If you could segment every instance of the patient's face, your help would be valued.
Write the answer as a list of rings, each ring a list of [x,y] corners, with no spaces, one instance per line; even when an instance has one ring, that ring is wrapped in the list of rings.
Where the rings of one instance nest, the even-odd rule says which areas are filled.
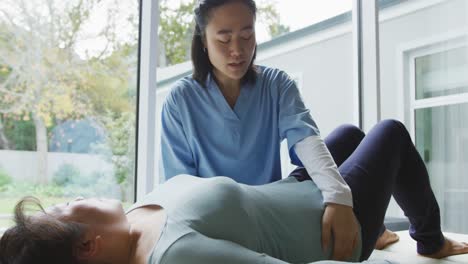
[[[118,200],[108,199],[102,199],[94,198],[86,199],[79,197],[69,202],[57,205],[52,207],[47,210],[48,213],[55,216],[60,219],[66,221],[72,221],[90,225],[97,225],[107,227],[111,227],[112,225],[116,225],[126,221],[125,213],[121,204]]]

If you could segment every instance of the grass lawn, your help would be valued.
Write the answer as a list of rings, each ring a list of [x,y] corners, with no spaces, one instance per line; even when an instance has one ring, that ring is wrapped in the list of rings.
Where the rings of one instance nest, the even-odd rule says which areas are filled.
[[[13,221],[8,219],[0,219],[0,229],[5,228],[7,228],[13,225]],[[0,235],[1,237],[1,233]]]
[[[1,198],[0,201],[0,214],[12,214],[15,203],[17,200],[18,199],[6,198]]]

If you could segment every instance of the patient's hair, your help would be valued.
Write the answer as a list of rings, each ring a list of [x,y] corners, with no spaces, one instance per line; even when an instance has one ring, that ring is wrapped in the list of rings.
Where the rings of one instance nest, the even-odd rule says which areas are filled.
[[[74,253],[74,249],[76,244],[84,233],[86,227],[82,224],[71,222],[64,222],[49,214],[44,210],[39,200],[33,197],[25,197],[19,201],[15,207],[14,217],[15,225],[6,231],[0,241],[0,264],[26,264],[37,263],[60,264],[66,263],[75,264],[79,263]],[[39,211],[36,215],[27,215],[26,212],[29,208],[33,208]]]

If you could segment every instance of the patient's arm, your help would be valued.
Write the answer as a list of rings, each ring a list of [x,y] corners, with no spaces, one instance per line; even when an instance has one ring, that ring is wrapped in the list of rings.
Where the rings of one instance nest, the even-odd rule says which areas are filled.
[[[198,233],[191,233],[181,238],[170,247],[162,257],[161,264],[222,264],[290,264],[286,262],[261,253],[250,250],[234,242],[218,239],[213,239]],[[328,261],[320,261],[319,264],[327,264],[344,263],[346,262]],[[388,264],[391,262],[385,261],[372,261],[368,264]]]

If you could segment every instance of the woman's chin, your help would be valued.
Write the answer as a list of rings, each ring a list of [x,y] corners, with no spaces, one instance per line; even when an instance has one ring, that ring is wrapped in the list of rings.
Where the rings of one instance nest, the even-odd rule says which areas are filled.
[[[242,79],[246,73],[246,70],[242,69],[238,69],[240,70],[229,70],[229,72],[228,77],[233,80],[237,80],[238,81]]]
[[[236,81],[240,81],[245,75],[247,71],[246,69],[231,69],[229,66],[228,68],[223,70],[224,71],[219,71],[215,72],[216,77],[219,81],[224,82],[224,80]]]

